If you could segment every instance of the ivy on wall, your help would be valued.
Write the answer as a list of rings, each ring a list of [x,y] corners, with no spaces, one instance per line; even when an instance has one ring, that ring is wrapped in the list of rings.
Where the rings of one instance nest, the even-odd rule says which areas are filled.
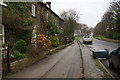
[[[5,34],[6,32],[5,36],[6,42],[7,43],[13,44],[20,39],[24,39],[27,43],[28,44],[30,43],[32,32],[32,28],[34,23],[35,23],[32,19],[30,13],[31,8],[30,7],[30,3],[24,2],[18,2],[20,3],[16,2],[7,2],[6,5],[7,3],[7,7],[3,7],[2,16],[2,21],[4,26],[5,24]]]
[[[58,26],[55,21],[54,17],[50,15],[48,15],[48,21],[46,26],[48,30],[48,36],[50,37],[52,36],[50,35],[55,36],[55,34],[59,34],[59,31]]]
[[[30,14],[30,12],[31,8],[30,3],[26,2],[18,2],[20,3],[16,2],[10,2],[6,3],[8,5],[7,9],[16,14],[20,17],[22,18],[23,22],[23,26],[27,28],[29,28],[26,26],[30,26],[35,22],[33,21],[32,20]]]

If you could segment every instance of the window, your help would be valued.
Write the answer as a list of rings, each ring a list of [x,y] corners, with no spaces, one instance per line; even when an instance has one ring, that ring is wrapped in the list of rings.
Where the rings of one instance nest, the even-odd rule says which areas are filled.
[[[32,4],[32,16],[35,17],[35,6],[36,5]]]

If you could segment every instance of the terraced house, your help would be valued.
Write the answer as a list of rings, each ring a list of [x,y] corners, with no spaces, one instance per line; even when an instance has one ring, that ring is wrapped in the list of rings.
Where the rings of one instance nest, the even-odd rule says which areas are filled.
[[[59,42],[58,37],[59,39],[59,34],[63,33],[63,28],[64,20],[59,17],[56,13],[51,10],[51,4],[50,2],[42,3],[44,2],[39,2],[35,1],[37,2],[15,2],[6,2],[7,6],[8,7],[2,7],[2,24],[4,25],[5,31],[4,30],[5,36],[5,44],[2,46],[5,47],[9,45],[12,48],[7,50],[10,50],[4,55],[1,56],[6,56],[6,54],[8,54],[10,55],[6,57],[2,57],[4,62],[2,63],[4,64],[3,68],[3,74],[7,75],[6,74],[6,73],[12,71],[16,71],[23,67],[21,63],[19,66],[21,66],[18,68],[17,66],[19,65],[15,64],[15,66],[11,66],[12,64],[18,60],[20,60],[28,57],[32,58],[39,54],[40,58],[44,57],[45,54],[43,52],[48,50],[47,48],[49,47],[47,43],[49,43],[50,47],[57,47],[59,46],[59,44],[56,46],[56,43],[60,43]],[[17,53],[14,52],[16,51],[15,47],[19,41],[23,41],[25,44],[26,51],[22,53],[24,54],[20,53],[22,56],[24,55],[24,57],[18,58],[19,55],[16,56]],[[36,36],[39,34],[44,34],[44,37],[41,37],[43,41],[40,42],[42,43],[37,43]],[[53,36],[56,37],[57,37],[55,44],[55,46],[53,46],[54,42],[52,41]],[[21,50],[23,50],[23,46],[23,45],[19,48],[22,48]],[[32,40],[31,37],[31,31],[32,33]],[[6,58],[7,59],[9,60],[5,62]],[[3,32],[1,31],[0,31],[1,34]],[[38,44],[40,44],[40,46],[38,46]],[[29,54],[29,56],[27,55],[25,54]],[[33,47],[36,46],[37,45],[37,47]],[[24,66],[26,64],[25,62]],[[45,40],[46,38],[46,42]],[[51,43],[53,42],[53,44]],[[32,42],[32,46],[31,44]],[[31,62],[30,64],[32,64]],[[20,44],[21,46],[21,43]]]
[[[57,33],[55,33],[58,37],[59,35],[60,34],[63,33],[63,28],[64,20],[59,17],[55,12],[51,10],[51,2],[45,2],[47,3],[39,2],[35,2],[31,3],[31,15],[36,23],[34,26],[33,34],[32,39],[33,43],[36,38],[37,33],[38,34],[42,34],[52,36],[52,33],[54,33],[54,31],[53,32],[49,32],[53,30],[54,29],[50,28],[51,27],[47,25],[49,25],[53,26],[54,25],[59,32],[59,34]]]

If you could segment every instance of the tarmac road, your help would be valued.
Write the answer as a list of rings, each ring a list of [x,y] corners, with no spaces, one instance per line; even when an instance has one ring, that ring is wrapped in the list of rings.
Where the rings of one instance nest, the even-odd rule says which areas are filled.
[[[116,43],[104,41],[103,40],[93,39],[93,44],[91,45],[92,44],[88,45],[87,45],[91,50],[102,49],[108,49],[109,51],[110,52],[114,50],[120,46],[120,43]]]

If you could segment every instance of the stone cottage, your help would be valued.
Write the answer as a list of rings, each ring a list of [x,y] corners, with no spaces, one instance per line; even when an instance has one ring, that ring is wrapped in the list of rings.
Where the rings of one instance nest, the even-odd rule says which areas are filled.
[[[51,2],[45,2],[47,3],[39,2],[32,2],[31,5],[31,16],[34,20],[36,23],[34,26],[32,39],[33,43],[35,39],[36,41],[36,35],[38,34],[42,34],[47,35],[47,30],[46,25],[48,21],[48,17],[50,14],[53,18],[54,16],[55,22],[56,25],[57,23],[57,26],[60,32],[60,34],[63,33],[63,26],[64,20],[58,16],[55,12],[51,10]]]

